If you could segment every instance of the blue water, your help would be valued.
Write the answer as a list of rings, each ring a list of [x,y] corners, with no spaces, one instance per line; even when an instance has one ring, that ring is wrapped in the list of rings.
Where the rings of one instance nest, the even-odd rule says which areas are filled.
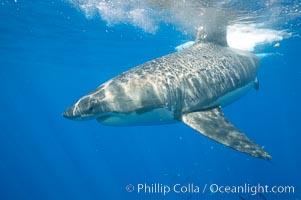
[[[282,41],[277,51],[280,55],[272,56],[262,60],[258,76],[261,90],[251,92],[240,100],[224,109],[225,114],[230,121],[268,151],[274,157],[270,162],[250,157],[209,140],[181,123],[172,125],[143,127],[106,127],[94,121],[75,122],[63,118],[60,114],[76,100],[110,78],[141,63],[175,51],[174,47],[192,38],[176,30],[170,25],[162,24],[156,34],[147,33],[136,27],[124,24],[109,27],[98,17],[87,19],[83,13],[68,3],[58,0],[41,2],[1,0],[0,5],[0,106],[0,200],[7,200],[52,200],[71,199],[75,200],[146,199],[275,199],[295,200],[301,199],[301,131],[300,127],[301,101],[300,37],[293,37]],[[294,193],[254,195],[248,194],[223,194],[213,193],[207,190],[202,194],[203,186],[207,184],[230,185],[242,185],[246,183],[251,185],[288,186],[295,186]],[[145,183],[150,185],[156,183],[172,186],[178,183],[183,185],[192,184],[200,186],[200,193],[170,193],[166,195],[143,192],[138,194],[136,185]],[[128,193],[125,188],[129,184],[133,184],[136,190]],[[275,52],[274,48],[266,48],[267,52]]]

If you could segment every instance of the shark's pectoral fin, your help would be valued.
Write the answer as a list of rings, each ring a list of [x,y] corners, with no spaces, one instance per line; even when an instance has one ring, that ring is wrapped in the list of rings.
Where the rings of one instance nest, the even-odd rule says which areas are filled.
[[[250,155],[256,157],[271,160],[271,156],[266,152],[258,145],[251,140],[244,134],[235,128],[224,116],[220,108],[216,108],[211,110],[205,111],[196,112],[184,114],[182,116],[182,121],[189,126],[200,133],[216,141],[232,148],[236,150]]]

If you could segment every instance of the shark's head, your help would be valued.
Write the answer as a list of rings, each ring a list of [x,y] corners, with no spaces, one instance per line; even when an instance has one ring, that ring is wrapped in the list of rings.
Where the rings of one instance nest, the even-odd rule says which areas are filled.
[[[169,121],[173,120],[173,113],[164,106],[152,87],[148,86],[142,87],[138,84],[128,84],[128,82],[122,82],[118,80],[110,81],[100,86],[95,90],[79,99],[78,101],[64,112],[63,116],[72,120],[83,120],[96,119],[97,121],[107,125],[119,126],[140,125],[170,123]]]

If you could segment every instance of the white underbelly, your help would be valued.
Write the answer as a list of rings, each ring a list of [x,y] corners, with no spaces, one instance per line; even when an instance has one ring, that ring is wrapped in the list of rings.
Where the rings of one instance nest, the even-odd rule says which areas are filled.
[[[103,124],[111,126],[129,126],[150,125],[156,125],[174,123],[178,121],[174,119],[174,116],[172,112],[164,108],[159,108],[161,109],[156,109],[151,111],[139,114],[135,113],[135,112],[127,114],[121,114],[115,113],[104,119],[98,121]]]
[[[222,106],[223,107],[229,104],[230,104],[238,99],[250,91],[254,87],[256,83],[254,82],[252,82],[248,84],[231,92],[230,92],[223,96],[219,98],[214,102],[209,106],[215,107],[220,106]]]

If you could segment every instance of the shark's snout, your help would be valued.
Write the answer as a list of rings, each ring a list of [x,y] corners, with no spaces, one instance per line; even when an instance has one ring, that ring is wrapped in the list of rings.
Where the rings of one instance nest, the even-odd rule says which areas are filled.
[[[78,103],[77,103],[73,105],[66,110],[62,113],[62,116],[68,119],[75,120],[81,120],[85,119],[88,114],[87,112],[83,112],[82,108],[84,108]]]
[[[66,110],[62,115],[66,118],[73,120],[83,120],[94,119],[103,114],[106,110],[106,104],[102,97],[101,99],[99,96],[95,95],[88,94],[80,99],[73,105]]]
[[[62,113],[62,116],[69,119],[74,119],[75,117],[75,112],[74,114],[75,106],[76,105],[73,105],[70,107]]]

